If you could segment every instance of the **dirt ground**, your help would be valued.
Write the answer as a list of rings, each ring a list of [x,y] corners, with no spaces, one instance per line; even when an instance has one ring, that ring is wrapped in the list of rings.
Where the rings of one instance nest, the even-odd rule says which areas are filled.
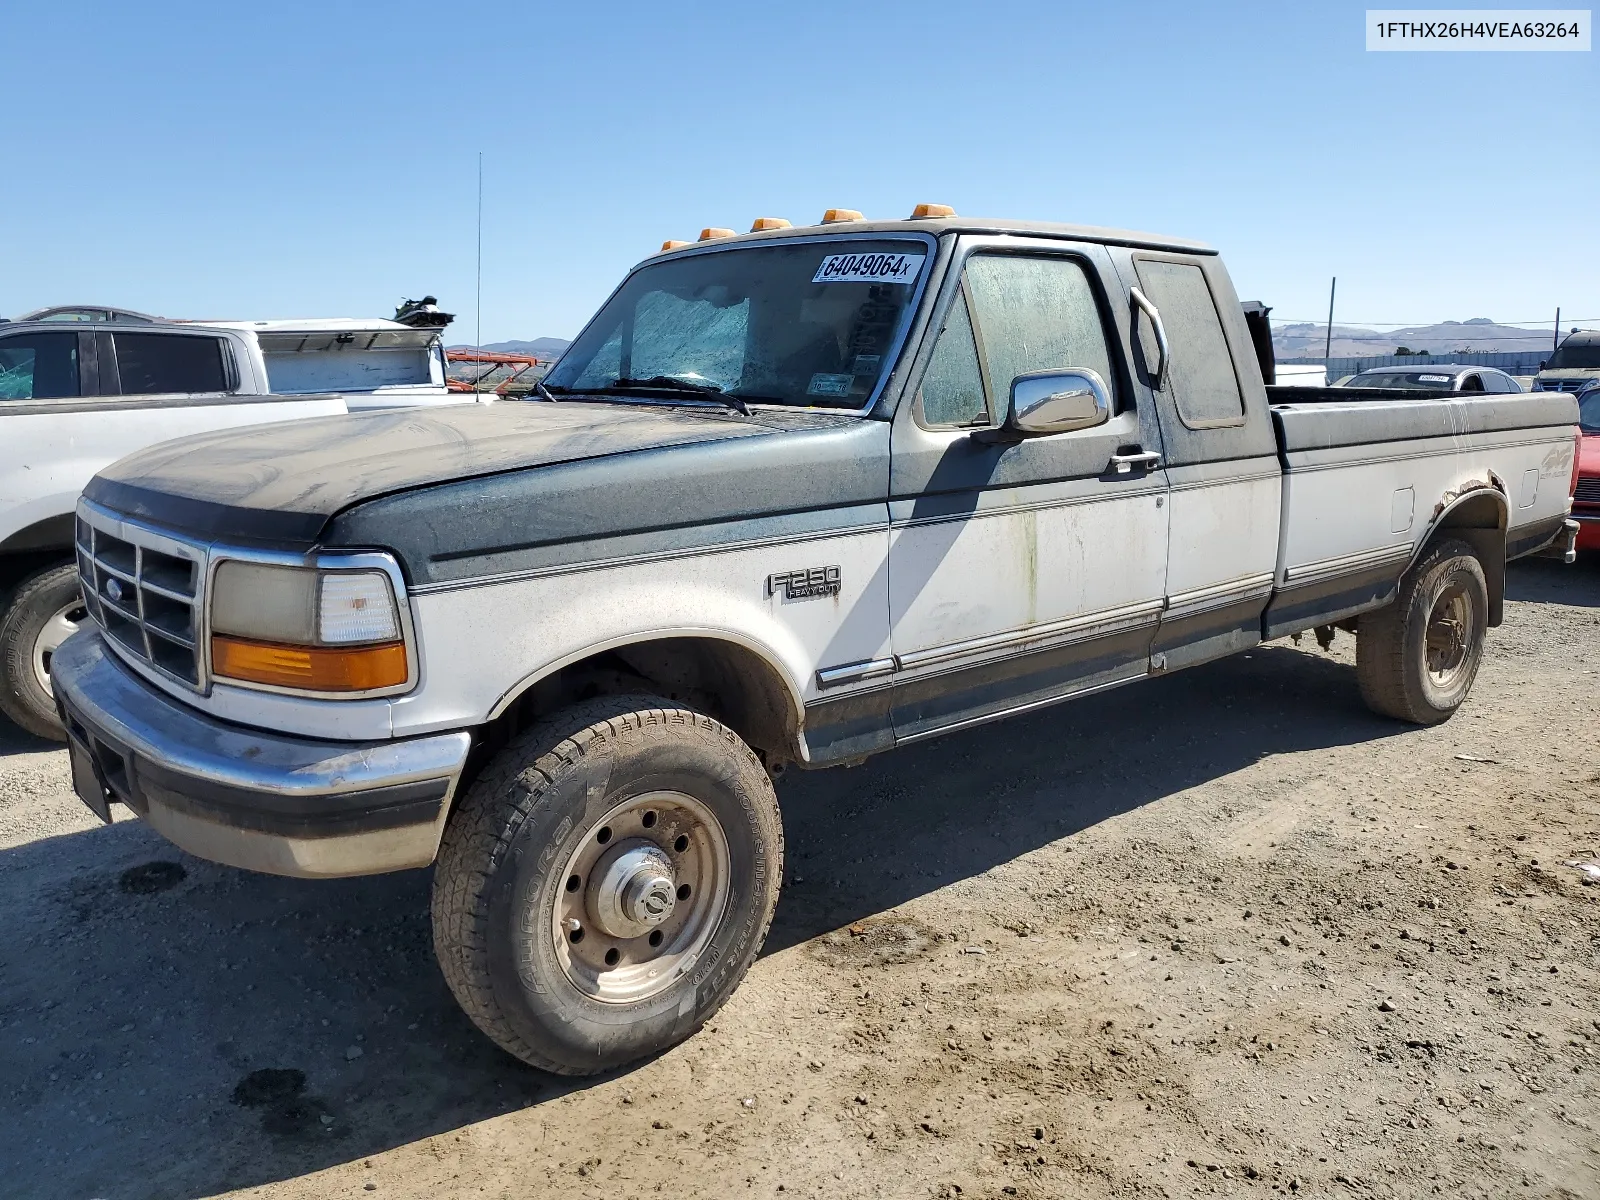
[[[99,828],[69,793],[64,753],[4,728],[0,747],[0,1196],[47,1198],[420,1196],[709,1197],[1600,1196],[1600,894],[1569,861],[1600,857],[1600,562],[1514,567],[1508,609],[1467,706],[1442,728],[1414,729],[1369,716],[1358,698],[1348,635],[1324,655],[1309,638],[888,755],[853,770],[794,775],[780,787],[791,855],[784,898],[766,951],[726,1010],[690,1042],[626,1074],[572,1083],[525,1070],[477,1035],[453,1004],[430,956],[426,872],[321,884],[250,875],[186,858],[132,819]]]

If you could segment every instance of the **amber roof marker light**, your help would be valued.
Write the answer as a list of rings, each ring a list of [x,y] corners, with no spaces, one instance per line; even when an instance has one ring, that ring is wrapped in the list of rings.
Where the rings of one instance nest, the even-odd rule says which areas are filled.
[[[956,216],[955,210],[948,205],[938,204],[921,203],[916,205],[909,219],[917,220],[947,218]]]
[[[702,229],[698,241],[717,240],[736,236],[735,231],[729,228],[715,227],[709,227]]]
[[[826,224],[860,221],[865,219],[860,211],[842,208],[829,208],[824,213],[821,223]]]
[[[676,250],[691,244],[689,241],[669,239],[662,243],[660,252],[666,252]]]
[[[750,232],[758,232],[772,230],[788,229],[792,227],[791,222],[784,218],[768,217],[757,217],[751,227]]]

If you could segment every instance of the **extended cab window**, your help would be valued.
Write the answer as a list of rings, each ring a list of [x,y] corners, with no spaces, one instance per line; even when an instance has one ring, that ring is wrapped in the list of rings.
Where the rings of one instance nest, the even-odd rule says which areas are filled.
[[[76,333],[33,333],[0,339],[0,400],[19,400],[78,397],[80,390]]]
[[[121,391],[125,395],[141,395],[179,393],[211,393],[229,391],[228,368],[223,339],[183,334],[117,332],[113,334]]]
[[[1197,265],[1142,258],[1135,265],[1143,292],[1158,310],[1169,341],[1171,360],[1167,365],[1162,385],[1171,395],[1181,421],[1190,429],[1238,425],[1244,422],[1243,400],[1219,314],[1202,271]],[[1144,361],[1153,365],[1159,360],[1159,350],[1147,319],[1139,325]]]
[[[683,251],[635,270],[543,381],[550,391],[638,397],[653,401],[719,393],[748,402],[848,409],[865,408],[892,364],[929,251],[923,240],[886,238],[758,243],[709,252]]]

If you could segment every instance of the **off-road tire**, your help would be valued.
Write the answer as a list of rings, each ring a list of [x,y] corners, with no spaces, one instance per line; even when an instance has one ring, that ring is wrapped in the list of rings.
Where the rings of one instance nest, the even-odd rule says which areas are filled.
[[[1460,539],[1446,539],[1433,546],[1403,578],[1394,603],[1359,617],[1357,645],[1357,674],[1363,701],[1376,713],[1416,724],[1431,725],[1447,720],[1465,700],[1481,662],[1488,617],[1488,590],[1483,569],[1471,546]],[[1428,671],[1428,628],[1439,597],[1459,586],[1471,611],[1462,661],[1451,674],[1448,686],[1441,686]]]
[[[770,925],[782,877],[783,831],[771,779],[752,751],[732,731],[710,717],[651,695],[600,697],[555,714],[523,733],[497,754],[452,813],[443,836],[431,893],[435,954],[453,995],[476,1026],[510,1054],[539,1069],[562,1075],[589,1075],[625,1065],[662,1051],[692,1035],[729,997],[758,953]],[[610,1003],[583,994],[563,970],[548,931],[569,857],[619,801],[664,787],[692,796],[713,812],[725,833],[729,860],[728,893],[704,953],[667,990],[630,1004]]]
[[[52,617],[79,599],[79,584],[75,564],[69,563],[46,568],[26,578],[9,598],[0,621],[0,711],[23,729],[37,736],[58,741],[65,740],[65,732],[60,723],[51,692],[41,687],[34,672],[33,655],[38,637]]]

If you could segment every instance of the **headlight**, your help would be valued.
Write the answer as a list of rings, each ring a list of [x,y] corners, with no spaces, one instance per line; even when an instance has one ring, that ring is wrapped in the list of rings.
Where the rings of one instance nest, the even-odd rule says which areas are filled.
[[[229,560],[219,564],[213,577],[210,604],[212,674],[221,678],[310,691],[363,692],[397,687],[408,682],[408,660],[395,596],[387,573],[371,570],[322,570]]]

